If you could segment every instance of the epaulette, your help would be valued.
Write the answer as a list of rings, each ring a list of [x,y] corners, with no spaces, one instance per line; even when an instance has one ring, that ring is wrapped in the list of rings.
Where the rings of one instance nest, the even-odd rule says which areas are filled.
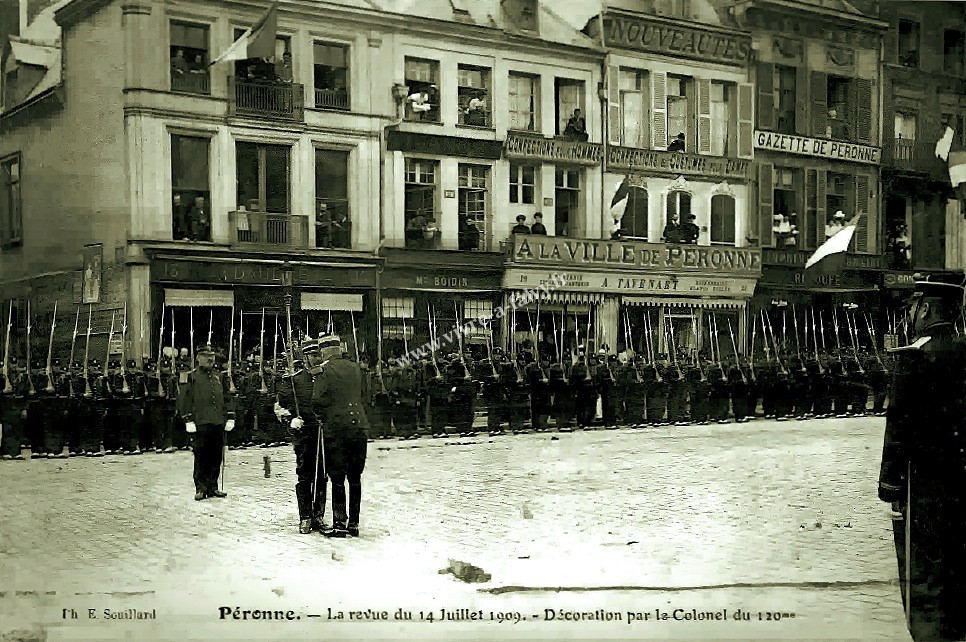
[[[916,351],[921,350],[923,346],[931,340],[931,336],[925,336],[920,338],[910,345],[893,348],[888,349],[888,353],[896,353],[910,351]]]

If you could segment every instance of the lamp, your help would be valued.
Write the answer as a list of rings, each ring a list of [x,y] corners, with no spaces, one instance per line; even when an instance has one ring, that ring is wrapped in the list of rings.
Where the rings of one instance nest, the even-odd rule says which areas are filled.
[[[409,94],[409,87],[406,85],[398,83],[394,83],[392,89],[392,93],[394,98],[399,104],[406,99]]]

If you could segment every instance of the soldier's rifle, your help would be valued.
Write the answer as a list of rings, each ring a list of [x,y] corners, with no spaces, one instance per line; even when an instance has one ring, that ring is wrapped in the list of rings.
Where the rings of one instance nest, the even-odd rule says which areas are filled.
[[[625,344],[633,349],[631,326],[629,316],[629,314],[625,313],[624,318],[625,340]],[[630,358],[635,375],[635,383],[642,383],[643,379],[639,367],[637,356],[635,352],[631,350],[632,357]]]
[[[427,302],[427,321],[431,345],[430,346],[430,354],[431,362],[434,368],[436,379],[441,379],[442,377],[438,364],[436,356],[436,349],[439,345],[436,336],[436,323],[432,308],[429,302]]]
[[[361,361],[358,341],[357,334],[357,330],[356,325],[354,319],[354,312],[350,310],[350,320],[352,332],[354,348],[356,363],[360,365]]]
[[[674,365],[679,381],[684,379],[682,371],[680,369],[676,352],[676,348],[674,336],[673,320],[669,314],[665,314],[665,318],[667,321],[667,341],[671,349],[671,352]]]
[[[815,318],[815,312],[814,307],[810,309],[811,316],[815,357],[818,366],[819,374],[824,374],[825,370],[820,356],[817,330]]]
[[[543,373],[543,369],[539,362],[539,354],[537,344],[537,332],[532,318],[529,312],[527,312],[527,318],[530,329],[532,343],[534,348],[534,358],[541,373],[541,379],[546,379],[545,373]]]
[[[749,353],[749,367],[751,379],[754,382],[758,380],[754,369],[754,361],[756,337],[756,331],[757,325],[753,316],[752,315],[751,332],[751,343]]]
[[[804,361],[802,357],[801,345],[799,339],[799,332],[797,320],[797,311],[793,303],[792,311],[793,309],[793,327],[795,336],[796,350],[799,361],[801,365],[800,369],[803,374],[806,370]],[[807,337],[807,326],[806,328],[806,339]]]
[[[195,348],[194,335],[193,312],[193,307],[189,307],[189,338],[190,346],[189,344],[190,356],[190,369],[195,369]]]
[[[655,380],[659,383],[664,381],[657,363],[657,355],[654,344],[653,328],[651,323],[649,311],[646,311],[644,317],[645,333],[645,337],[649,354],[649,360],[655,372]]]
[[[543,367],[539,351],[539,343],[540,311],[540,301],[538,298],[536,310],[536,323],[538,332],[534,335],[534,351],[535,359],[538,365],[541,375],[541,381],[544,383],[548,382],[548,376]]]
[[[229,337],[229,348],[227,368],[227,374],[229,386],[229,392],[232,396],[237,394],[237,389],[234,380],[233,373],[233,360],[234,354],[233,350],[234,342],[234,315],[232,310],[231,317],[231,325]]]
[[[836,344],[839,362],[841,366],[843,374],[846,374],[846,368],[845,363],[842,357],[842,349],[840,339],[839,323],[837,316],[837,308],[833,306],[832,310],[833,312],[833,328],[836,340]]]
[[[263,306],[261,317],[260,342],[259,349],[259,362],[260,394],[264,395],[268,393],[269,391],[265,381],[264,368],[264,346],[265,324],[265,309]]]
[[[68,387],[69,395],[72,399],[75,393],[73,385],[73,367],[76,341],[78,334],[80,309],[79,306],[76,310],[75,319],[75,325],[72,336],[72,340],[68,364]]]
[[[772,344],[774,348],[776,356],[776,360],[778,363],[780,370],[784,375],[788,375],[788,371],[785,367],[780,355],[776,337],[769,317],[765,316],[763,311],[763,316],[767,321],[767,331],[770,332]]]
[[[280,329],[279,321],[277,311],[274,316],[274,322],[275,328],[273,352],[272,373],[277,376],[277,371],[279,355],[278,348]],[[278,389],[276,385],[276,393]]]
[[[877,348],[877,339],[874,326],[868,313],[863,313],[863,317],[866,324],[876,359],[880,366],[888,373],[888,369],[885,365]]]
[[[111,345],[115,328],[116,312],[112,310],[111,324],[107,342],[106,353],[102,374],[106,393],[112,393],[112,389],[109,376],[109,369]]]
[[[287,302],[286,307],[286,334],[287,344],[285,352],[286,356],[289,376],[292,388],[293,401],[295,408],[295,416],[301,418],[298,398],[295,385],[295,372],[294,345],[292,336],[291,307]]]
[[[124,311],[124,315],[122,327],[122,349],[120,365],[120,371],[122,378],[122,393],[126,395],[130,393],[130,389],[127,378],[126,363],[126,334],[128,326],[127,323],[127,305],[125,302]]]
[[[723,363],[721,358],[719,334],[716,315],[712,314],[711,316],[712,324],[714,328],[714,341],[716,357],[716,362],[723,382],[727,381],[727,376],[723,367]]]
[[[584,360],[585,364],[585,381],[590,381],[592,378],[590,368],[590,342],[589,340],[591,332],[591,312],[588,307],[587,320],[587,326],[585,340],[585,356]]]
[[[26,375],[28,383],[28,396],[36,396],[36,391],[32,376],[31,349],[31,332],[32,328],[31,311],[31,306],[29,298],[27,302],[26,333]]]
[[[736,363],[736,367],[738,368],[743,383],[746,384],[748,383],[747,377],[746,377],[738,359],[738,353],[736,340],[731,322],[729,317],[728,322],[729,332],[731,339],[735,356]]]
[[[495,381],[499,379],[499,375],[495,365],[495,360],[493,348],[493,330],[492,317],[489,323],[489,330],[486,343],[487,349],[488,359],[491,366],[492,375]]]
[[[158,347],[158,354],[155,373],[158,381],[158,397],[162,398],[166,397],[166,392],[162,380],[162,370],[163,344],[165,316],[165,306],[163,305],[162,309]],[[172,360],[172,364],[175,359],[173,355]]]
[[[171,309],[171,331],[170,336],[171,340],[172,360],[172,375],[174,382],[173,392],[176,393],[180,384],[180,379],[178,365],[178,352],[175,343],[175,339],[176,335],[175,326],[174,308]]]
[[[147,398],[149,395],[147,376],[144,357],[149,355],[145,354],[146,347],[143,320],[143,316],[139,316],[139,344],[141,347],[141,357],[139,358],[138,365],[141,372],[141,379],[144,397]]]
[[[465,358],[464,352],[463,335],[464,327],[461,322],[459,316],[458,309],[455,299],[453,303],[454,309],[454,315],[458,344],[460,362],[464,372],[463,379],[467,381],[471,380],[471,376]]]
[[[9,366],[12,325],[12,321],[13,301],[11,300],[9,304],[8,319],[4,348],[3,365],[3,371],[4,383],[3,394],[9,395],[13,393],[13,388],[10,376],[10,370]]]
[[[845,314],[848,325],[849,333],[853,343],[854,357],[856,363],[860,374],[864,374],[865,372],[859,357],[859,351],[858,334],[857,321],[853,322],[849,315],[850,310],[846,307]]]
[[[55,392],[54,379],[52,363],[52,354],[54,335],[56,326],[57,308],[57,301],[55,301],[51,325],[45,374],[47,379],[47,385],[45,389],[46,393],[51,394]]]
[[[241,367],[244,360],[243,328],[244,330],[244,313],[241,309],[239,312],[238,341],[238,352],[237,350],[238,358],[238,366]]]
[[[403,341],[405,354],[407,355],[409,354],[408,343],[408,329],[406,323],[406,317],[404,316],[402,317],[403,333]]]
[[[382,314],[376,315],[377,331],[377,357],[375,361],[376,372],[380,387],[380,394],[384,395],[388,395],[388,391],[384,379],[382,357],[383,353],[382,320]],[[306,311],[306,335],[311,336],[309,333],[308,314]]]
[[[823,353],[827,353],[826,340],[825,334],[824,317],[822,311],[823,310],[819,310],[819,320],[818,329],[822,331],[819,333],[819,337],[821,344],[821,348]]]
[[[694,352],[694,364],[698,369],[701,382],[706,382],[707,378],[703,366],[701,356],[698,349],[699,339],[697,324],[697,317],[692,310],[692,327],[694,338],[694,343],[695,347]]]
[[[83,375],[85,383],[84,397],[89,398],[93,396],[92,388],[90,384],[89,367],[89,357],[90,341],[92,329],[92,305],[89,304],[89,320],[86,335],[85,350]]]

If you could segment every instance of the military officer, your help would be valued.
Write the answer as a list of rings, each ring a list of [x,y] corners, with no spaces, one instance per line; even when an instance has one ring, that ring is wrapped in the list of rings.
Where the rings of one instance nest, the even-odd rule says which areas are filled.
[[[361,510],[361,477],[365,467],[369,425],[362,397],[362,374],[359,365],[343,357],[340,338],[334,334],[318,339],[323,361],[322,371],[315,377],[310,408],[325,428],[324,450],[326,472],[332,484],[332,501],[333,527],[322,534],[331,537],[358,536]],[[346,482],[348,482],[348,508],[346,502]]]
[[[896,349],[877,495],[882,501],[893,503],[894,519],[893,523],[902,596],[909,629],[913,640],[963,640],[966,636],[966,609],[962,608],[966,589],[966,412],[966,345],[954,328],[962,313],[964,287],[938,282],[917,282],[908,313],[915,341],[907,347]]]
[[[213,347],[209,344],[197,350],[198,367],[188,373],[186,382],[181,391],[180,406],[187,433],[194,435],[194,480],[196,492],[193,498],[197,501],[212,497],[224,497],[228,494],[218,489],[218,481],[225,442],[225,433],[234,429],[234,416],[233,401],[228,394],[227,386],[220,374],[214,367],[215,355]]]

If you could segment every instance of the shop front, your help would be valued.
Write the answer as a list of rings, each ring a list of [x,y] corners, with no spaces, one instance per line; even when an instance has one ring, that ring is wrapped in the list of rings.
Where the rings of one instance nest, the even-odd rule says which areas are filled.
[[[708,350],[712,343],[724,354],[743,350],[746,333],[746,308],[761,272],[761,251],[754,248],[710,247],[648,243],[616,240],[566,239],[522,235],[515,238],[511,260],[504,276],[505,296],[508,304],[527,290],[535,291],[540,301],[540,318],[531,318],[529,312],[537,312],[535,302],[524,309],[527,325],[517,324],[517,337],[531,325],[541,342],[565,354],[580,345],[614,354],[630,349],[638,353],[669,354],[673,336],[674,351]]]

